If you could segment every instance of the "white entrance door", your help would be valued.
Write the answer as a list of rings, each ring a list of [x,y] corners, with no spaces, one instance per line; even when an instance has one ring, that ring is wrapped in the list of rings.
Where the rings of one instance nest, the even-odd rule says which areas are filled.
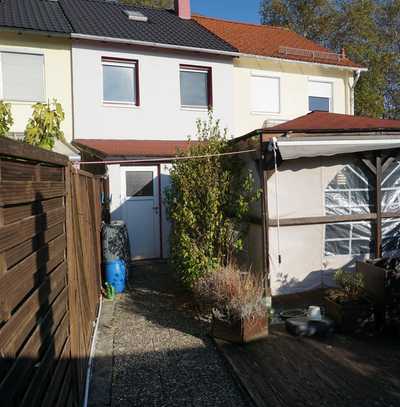
[[[130,167],[121,167],[121,196],[122,216],[127,226],[130,240],[131,252],[131,256],[137,260],[141,259],[160,258],[160,204],[158,184],[158,167],[154,166],[138,167],[132,166]]]

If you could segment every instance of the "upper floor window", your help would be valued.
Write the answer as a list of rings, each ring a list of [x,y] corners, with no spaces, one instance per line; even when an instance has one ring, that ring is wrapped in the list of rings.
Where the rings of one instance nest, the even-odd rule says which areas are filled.
[[[202,108],[206,109],[212,107],[212,72],[211,68],[205,67],[190,66],[186,65],[180,65],[180,84],[181,106],[189,108]]]
[[[309,111],[323,111],[328,112],[332,111],[332,83],[319,81],[309,80]]]
[[[139,92],[138,69],[138,61],[120,59],[102,58],[103,76],[103,102],[113,104],[123,104],[139,106]]]
[[[261,75],[253,74],[251,77],[251,112],[270,113],[280,113],[280,78],[276,77],[272,77]]]
[[[44,56],[37,54],[6,52],[0,52],[1,82],[1,93],[0,97],[5,100],[12,101],[41,102],[45,100]]]

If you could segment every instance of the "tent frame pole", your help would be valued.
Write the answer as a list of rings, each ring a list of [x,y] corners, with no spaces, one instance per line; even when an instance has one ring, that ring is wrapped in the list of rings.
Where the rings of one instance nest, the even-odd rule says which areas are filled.
[[[265,295],[267,298],[271,296],[270,281],[269,256],[269,220],[268,209],[267,186],[267,182],[266,171],[264,168],[264,149],[263,136],[262,134],[259,135],[260,151],[260,157],[259,161],[260,171],[261,197],[261,215],[262,223],[261,221],[262,231],[262,253],[263,269],[264,285]]]

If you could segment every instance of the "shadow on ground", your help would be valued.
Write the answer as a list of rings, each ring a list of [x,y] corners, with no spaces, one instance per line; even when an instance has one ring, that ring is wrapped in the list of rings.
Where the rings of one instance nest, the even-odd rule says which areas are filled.
[[[90,402],[91,406],[231,406],[239,407],[252,404],[241,391],[230,372],[228,365],[218,352],[214,344],[207,334],[207,323],[196,318],[188,293],[182,289],[165,263],[142,263],[133,265],[130,272],[127,292],[116,300],[112,315],[105,327],[108,332],[108,343],[112,340],[112,347],[107,350],[98,342],[98,347],[103,352],[98,354],[96,363],[100,368],[94,367]]]

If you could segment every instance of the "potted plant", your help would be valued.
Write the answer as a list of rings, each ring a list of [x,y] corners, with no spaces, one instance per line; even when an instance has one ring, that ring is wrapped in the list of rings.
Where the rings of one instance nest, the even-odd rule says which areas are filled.
[[[366,320],[373,314],[373,305],[366,296],[364,279],[364,275],[359,272],[347,272],[340,269],[335,273],[334,278],[338,288],[328,290],[325,299],[326,312],[335,322],[340,331],[346,333],[355,332],[362,324]]]
[[[212,320],[211,333],[213,337],[225,340],[230,342],[243,344],[252,341],[265,337],[268,333],[268,314],[262,279],[250,272],[241,272],[239,268],[233,265],[219,267],[198,280],[194,287],[195,294],[203,308],[212,312]]]

